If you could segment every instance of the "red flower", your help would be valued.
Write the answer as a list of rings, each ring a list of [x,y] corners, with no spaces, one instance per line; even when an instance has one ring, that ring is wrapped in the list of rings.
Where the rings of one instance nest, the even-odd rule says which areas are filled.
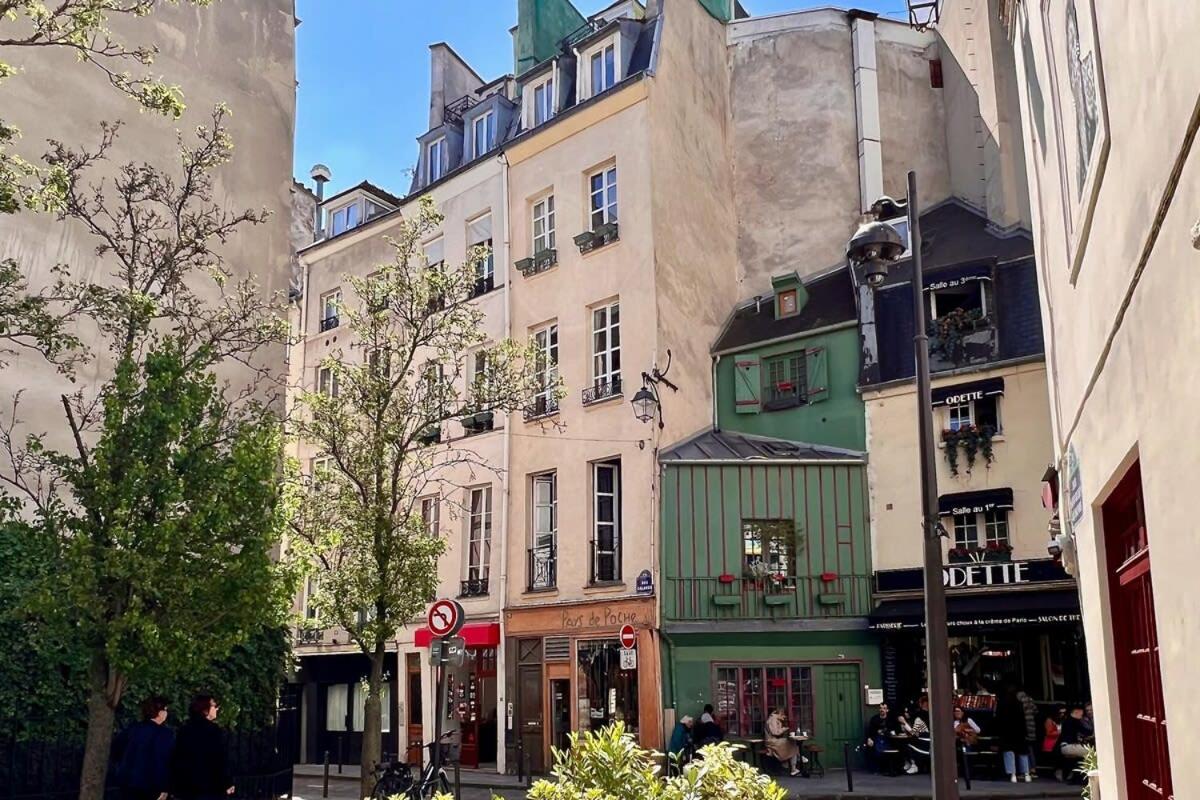
[[[735,579],[733,575],[729,573],[725,573],[720,575],[718,579],[721,584],[732,584]]]
[[[837,573],[831,572],[823,572],[820,577],[823,582],[828,583],[835,581],[838,577]]]

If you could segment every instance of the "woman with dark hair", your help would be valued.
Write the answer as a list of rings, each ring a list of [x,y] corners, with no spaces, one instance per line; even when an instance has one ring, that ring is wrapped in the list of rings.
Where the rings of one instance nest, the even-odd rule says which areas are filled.
[[[171,779],[172,793],[183,800],[218,800],[234,793],[234,785],[227,771],[225,734],[215,721],[219,710],[218,702],[209,694],[198,694],[190,704],[188,721],[180,728],[172,760]]]
[[[1028,782],[1033,780],[1026,742],[1026,722],[1024,706],[1020,700],[1015,685],[1009,684],[999,700],[995,718],[995,730],[998,737],[1005,772],[1011,782],[1022,780]]]
[[[144,701],[141,707],[141,721],[130,726],[123,731],[115,746],[116,764],[116,778],[125,800],[166,800],[169,780],[168,768],[175,739],[173,732],[164,724],[168,715],[168,704],[165,698],[156,695]]]

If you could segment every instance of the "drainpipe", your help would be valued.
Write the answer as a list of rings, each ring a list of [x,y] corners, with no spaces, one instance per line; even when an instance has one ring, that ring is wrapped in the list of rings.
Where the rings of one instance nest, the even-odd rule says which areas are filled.
[[[500,601],[500,627],[501,645],[499,652],[503,653],[505,646],[505,624],[504,609],[507,603],[509,541],[510,464],[511,422],[504,427],[502,449],[503,471],[501,475],[501,503],[500,550],[501,554],[499,595]],[[508,173],[509,167],[505,153],[501,151],[498,158],[501,164],[501,187],[502,201],[500,209],[501,253],[506,275],[504,291],[503,330],[505,338],[511,338],[511,276],[510,239],[508,213],[509,202]],[[507,657],[497,657],[497,737],[497,770],[499,774],[506,774],[507,690]]]
[[[717,382],[718,378],[718,369],[721,356],[718,354],[712,358],[711,376],[712,382],[712,424],[714,431],[719,430]]]

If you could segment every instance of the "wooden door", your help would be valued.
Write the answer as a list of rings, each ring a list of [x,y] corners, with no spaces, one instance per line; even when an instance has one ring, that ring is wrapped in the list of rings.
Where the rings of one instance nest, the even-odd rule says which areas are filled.
[[[406,657],[406,711],[405,720],[407,735],[406,761],[411,765],[421,765],[423,756],[423,702],[420,654],[410,652]]]
[[[518,704],[521,745],[531,773],[540,774],[545,772],[544,743],[542,666],[538,665],[520,665],[518,672]]]
[[[1173,793],[1152,584],[1150,553],[1144,513],[1139,466],[1135,463],[1103,507],[1103,514],[1109,574],[1109,587],[1117,673],[1118,712],[1122,733],[1127,790],[1126,795],[1130,800],[1155,800],[1172,797]]]
[[[859,666],[852,664],[842,665],[828,665],[817,668],[819,685],[820,709],[815,726],[814,741],[824,746],[826,751],[822,760],[826,766],[843,766],[844,745],[849,744],[852,748],[857,747],[862,738],[864,727],[862,693],[859,677]]]

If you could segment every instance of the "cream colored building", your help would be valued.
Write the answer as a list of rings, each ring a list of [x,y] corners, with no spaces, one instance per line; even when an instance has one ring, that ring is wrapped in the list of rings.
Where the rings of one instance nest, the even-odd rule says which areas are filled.
[[[1191,501],[1200,471],[1199,424],[1190,409],[1199,390],[1194,354],[1200,335],[1200,310],[1189,279],[1200,265],[1196,227],[1200,213],[1200,150],[1194,143],[1200,123],[1200,85],[1191,51],[1200,33],[1200,4],[1152,2],[1134,8],[1098,0],[1051,0],[1041,3],[992,1],[988,10],[1005,34],[996,43],[1012,51],[1020,96],[1049,367],[1054,449],[1061,488],[1062,545],[1079,578],[1092,679],[1099,764],[1098,790],[1102,798],[1192,797],[1200,792],[1200,769],[1189,724],[1200,708],[1193,685],[1200,630],[1200,602],[1194,589],[1192,564],[1198,541]]]

